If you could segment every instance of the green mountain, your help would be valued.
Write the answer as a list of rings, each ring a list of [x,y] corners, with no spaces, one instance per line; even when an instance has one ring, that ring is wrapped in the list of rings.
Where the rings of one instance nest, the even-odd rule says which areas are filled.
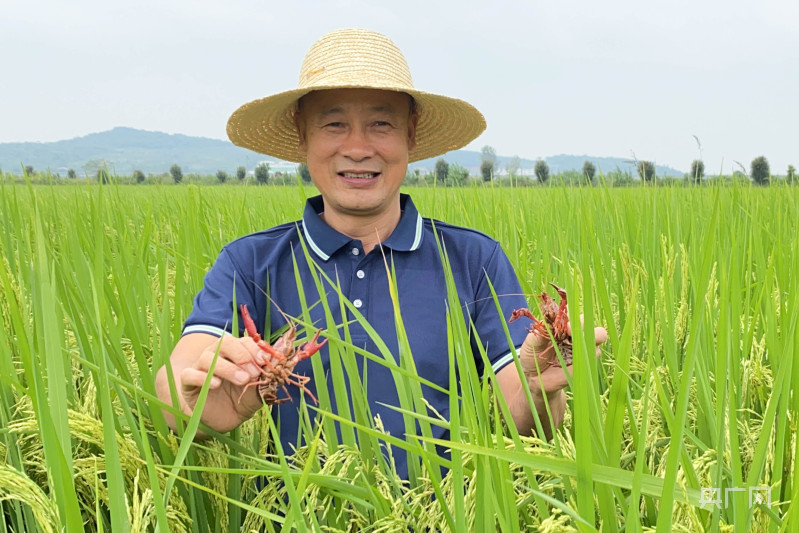
[[[64,177],[69,169],[74,169],[80,176],[86,172],[93,174],[105,163],[112,171],[120,175],[128,175],[137,169],[147,173],[166,173],[172,164],[178,163],[185,173],[211,175],[222,169],[232,174],[241,164],[251,171],[260,161],[275,161],[275,159],[238,147],[227,141],[176,134],[147,131],[119,126],[109,131],[91,134],[73,139],[43,143],[0,143],[0,170],[20,174],[23,165],[31,165],[38,171],[47,169]],[[619,168],[635,173],[634,164],[623,158],[559,155],[545,158],[552,173],[568,170],[581,170],[584,160],[590,160],[604,173]],[[467,168],[474,174],[479,174],[481,154],[475,151],[457,150],[441,156],[450,164],[456,163]],[[436,158],[412,163],[411,167],[433,171]],[[657,166],[657,175],[682,175],[683,172],[667,167]],[[535,160],[521,159],[522,172],[531,174]],[[497,156],[497,169],[500,173],[511,157]]]
[[[63,176],[71,167],[80,175],[85,171],[94,173],[103,160],[111,170],[121,175],[128,175],[137,169],[147,173],[167,173],[172,164],[178,163],[185,173],[213,174],[220,169],[232,172],[241,164],[253,169],[259,161],[271,159],[224,141],[176,134],[146,131],[123,127],[118,127],[109,131],[91,134],[73,139],[46,143],[0,143],[0,168],[8,172],[20,173],[23,165],[31,165],[37,170],[48,169]]]

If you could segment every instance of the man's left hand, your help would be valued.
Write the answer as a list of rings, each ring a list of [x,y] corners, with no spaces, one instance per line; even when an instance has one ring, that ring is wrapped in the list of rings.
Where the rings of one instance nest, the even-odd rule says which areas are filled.
[[[549,397],[566,387],[568,383],[566,372],[572,373],[572,365],[565,366],[565,370],[557,364],[558,358],[551,340],[549,336],[533,332],[529,332],[519,352],[520,361],[532,393],[542,396],[545,394]],[[595,327],[594,332],[597,358],[601,355],[600,346],[608,339],[608,333],[604,327]],[[568,335],[571,335],[571,327],[567,326]],[[548,362],[553,360],[556,364],[552,365]]]

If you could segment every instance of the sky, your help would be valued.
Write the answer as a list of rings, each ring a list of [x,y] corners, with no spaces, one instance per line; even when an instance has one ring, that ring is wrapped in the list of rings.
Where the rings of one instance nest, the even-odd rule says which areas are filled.
[[[762,154],[768,158],[773,174],[785,174],[788,164],[799,165],[799,0],[548,1],[378,2],[336,0],[296,2],[242,0],[210,1],[4,0],[0,18],[0,142],[51,141],[67,139],[120,126],[222,139],[229,114],[245,102],[296,87],[301,61],[312,43],[330,30],[349,27],[369,28],[389,36],[405,54],[417,89],[465,99],[485,114],[488,129],[466,149],[493,146],[499,155],[536,159],[561,154],[637,158],[687,171],[693,159],[704,159],[707,174],[729,173]]]

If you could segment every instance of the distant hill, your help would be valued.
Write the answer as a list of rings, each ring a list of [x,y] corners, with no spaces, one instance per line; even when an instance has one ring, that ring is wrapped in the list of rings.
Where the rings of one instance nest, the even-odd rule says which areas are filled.
[[[109,131],[91,134],[73,139],[44,143],[0,143],[0,170],[21,174],[22,165],[31,165],[37,170],[47,169],[62,176],[71,168],[81,175],[85,172],[96,172],[98,163],[104,161],[111,170],[121,175],[128,175],[137,169],[147,173],[166,173],[172,164],[178,163],[185,173],[211,175],[222,169],[232,174],[240,164],[251,170],[261,161],[275,161],[275,159],[238,147],[227,141],[176,134],[147,131],[124,127],[118,127]],[[619,168],[635,173],[634,164],[623,158],[564,155],[545,157],[552,173],[581,169],[585,160],[590,160],[605,173]],[[471,170],[473,174],[478,174],[481,156],[478,151],[458,150],[441,156],[451,164],[456,163]],[[412,163],[410,168],[420,168],[433,171],[436,158]],[[661,176],[670,175],[682,176],[683,172],[659,165],[656,172]],[[521,159],[522,172],[531,174],[535,160]],[[497,156],[497,170],[503,169],[511,157]]]
[[[65,174],[66,170],[72,168],[80,175],[86,169],[87,163],[104,160],[110,169],[121,175],[128,175],[137,169],[147,173],[167,173],[172,164],[179,163],[184,173],[213,174],[220,169],[232,172],[241,164],[252,170],[259,162],[270,158],[236,146],[229,142],[213,139],[139,130],[125,127],[118,127],[111,130],[62,141],[43,143],[0,143],[0,166],[4,171],[19,173],[22,165],[30,165],[39,170],[49,169],[54,173]],[[97,168],[93,164],[88,168]]]

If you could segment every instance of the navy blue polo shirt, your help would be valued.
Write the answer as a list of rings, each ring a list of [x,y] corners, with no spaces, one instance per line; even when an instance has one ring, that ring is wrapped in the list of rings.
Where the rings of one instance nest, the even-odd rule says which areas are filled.
[[[240,238],[225,246],[204,281],[204,286],[195,298],[193,310],[185,323],[183,334],[202,332],[219,336],[229,331],[234,310],[232,300],[234,287],[237,304],[246,304],[258,328],[264,326],[268,311],[270,332],[285,326],[285,320],[274,304],[291,318],[303,315],[295,275],[299,276],[312,321],[319,327],[326,327],[323,305],[314,305],[321,299],[300,241],[305,240],[311,258],[369,323],[395,357],[399,350],[385,261],[394,268],[400,309],[418,374],[448,390],[449,374],[446,315],[447,292],[437,235],[447,254],[467,328],[472,322],[495,372],[513,360],[502,324],[515,308],[527,307],[515,272],[497,241],[480,232],[421,217],[409,196],[400,195],[402,214],[399,224],[382,245],[366,253],[360,242],[332,229],[318,215],[324,210],[321,196],[308,199],[302,219]],[[400,406],[391,369],[358,355],[361,374],[365,379],[372,416],[379,415],[386,431],[401,438],[405,431],[402,415],[384,405]],[[273,406],[273,413],[279,421],[281,440],[286,451],[297,447],[299,387],[287,387],[294,401]],[[378,354],[377,346],[360,324],[347,317],[352,344]],[[449,416],[449,396],[424,385],[425,399],[442,415]],[[323,291],[338,326],[343,323],[337,290],[327,281],[323,281]],[[508,325],[514,345],[520,346],[527,333],[522,320]],[[408,476],[404,452],[394,456],[399,475]],[[295,373],[313,376],[310,359],[297,363]],[[329,383],[329,357],[327,345],[315,357],[321,358]],[[490,278],[504,313],[499,316],[488,283]],[[473,352],[479,372],[484,368],[472,335]],[[449,438],[445,430],[433,425],[434,437]],[[314,376],[306,387],[315,394],[315,382],[325,376]],[[328,389],[333,396],[332,382]]]

